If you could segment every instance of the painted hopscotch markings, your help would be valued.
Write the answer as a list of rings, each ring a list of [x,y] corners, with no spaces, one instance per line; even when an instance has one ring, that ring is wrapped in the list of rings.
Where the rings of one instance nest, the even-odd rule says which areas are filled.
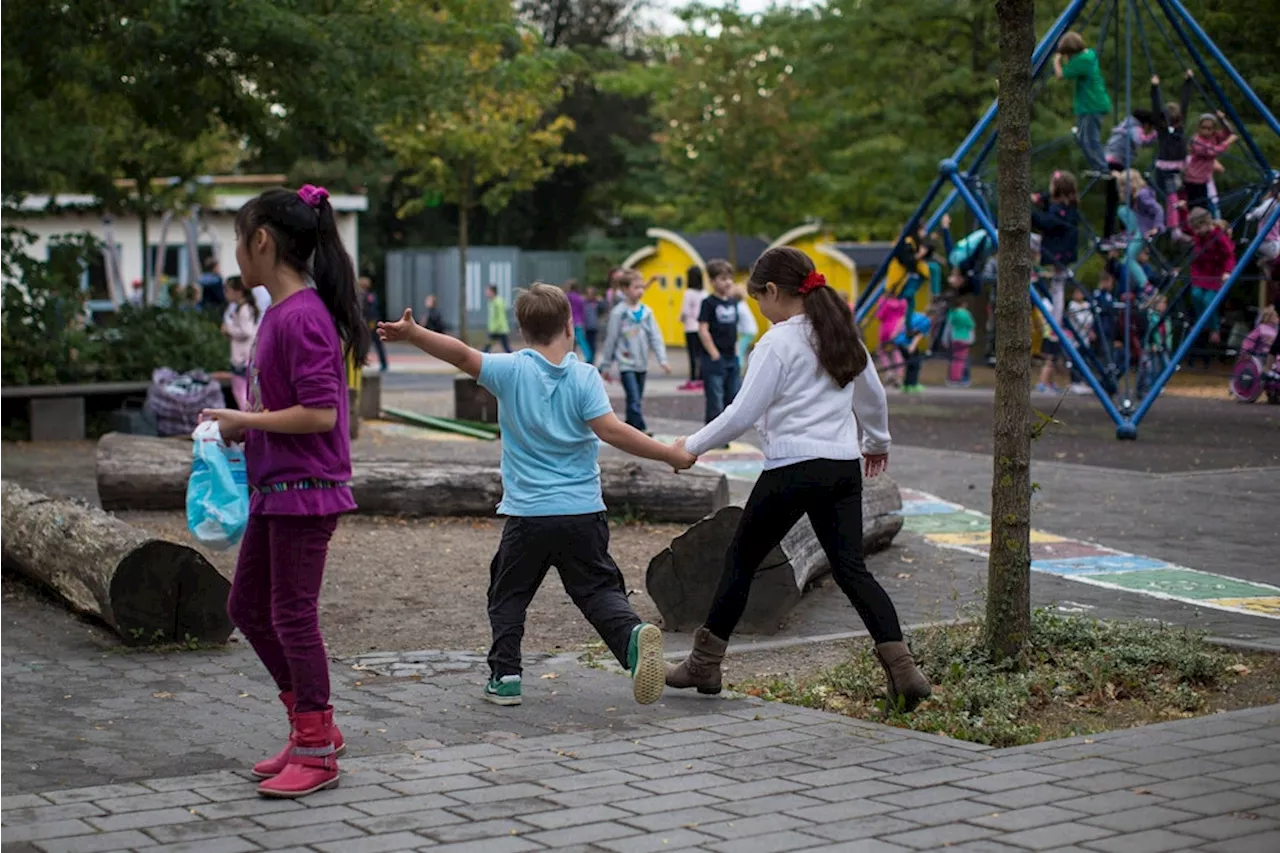
[[[1093,543],[1076,540],[1033,529],[1031,533],[1032,570],[1100,587],[1128,591],[1214,609],[1280,619],[1280,588],[1192,569],[1155,558],[1131,554]],[[920,534],[928,541],[938,546],[981,556],[989,552],[990,520],[988,516],[918,490],[902,489],[904,528]]]
[[[1122,590],[1214,609],[1280,619],[1280,587],[1245,581],[1181,566],[1161,560],[1033,529],[1031,533],[1032,570],[1095,586]],[[938,546],[983,557],[989,553],[990,517],[926,492],[902,488],[904,527]],[[728,449],[712,451],[701,457],[699,463],[731,478],[754,482],[762,471],[763,455],[751,445],[735,442]]]

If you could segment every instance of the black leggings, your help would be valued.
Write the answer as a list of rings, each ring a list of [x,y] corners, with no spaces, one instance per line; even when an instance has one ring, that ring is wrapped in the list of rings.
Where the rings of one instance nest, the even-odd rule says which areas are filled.
[[[798,521],[806,513],[830,564],[835,580],[859,614],[876,643],[901,641],[902,634],[895,608],[885,591],[867,570],[862,550],[862,479],[861,460],[814,459],[763,472],[755,484],[725,558],[725,567],[706,626],[718,638],[728,640],[745,610],[754,574],[763,561]]]
[[[690,364],[690,368],[689,381],[696,381],[700,378],[699,374],[701,362],[704,353],[702,344],[698,332],[685,332],[687,352]]]

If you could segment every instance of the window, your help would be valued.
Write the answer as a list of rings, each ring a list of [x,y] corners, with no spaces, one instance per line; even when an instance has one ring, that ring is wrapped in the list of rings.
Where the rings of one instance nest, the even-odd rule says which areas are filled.
[[[213,247],[209,245],[197,245],[197,252],[201,268],[191,272],[187,244],[183,242],[176,245],[166,245],[164,254],[155,272],[157,276],[176,282],[187,284],[195,284],[203,272],[205,265],[213,256]],[[152,252],[159,246],[152,246]]]
[[[683,290],[685,286],[684,280],[683,276],[677,276],[675,279],[675,290]]]
[[[666,276],[656,276],[657,281],[659,288],[664,290],[667,289],[667,280]]]

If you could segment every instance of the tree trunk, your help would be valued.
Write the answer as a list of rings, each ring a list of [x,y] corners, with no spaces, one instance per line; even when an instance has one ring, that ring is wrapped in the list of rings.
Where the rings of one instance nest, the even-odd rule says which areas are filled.
[[[1031,274],[1030,231],[1030,116],[1031,58],[1034,45],[1033,0],[997,0],[997,12],[1000,23],[1000,86],[998,116],[998,218],[1000,258],[995,316],[997,351],[993,436],[992,526],[989,559],[985,642],[990,655],[997,661],[1020,656],[1030,635],[1030,310],[1029,283]]]
[[[127,645],[198,641],[224,643],[233,631],[226,609],[230,583],[195,549],[158,539],[100,510],[67,500],[53,499],[4,481],[0,486],[0,500],[4,516],[3,561],[61,597],[73,610],[98,617],[116,631]]]
[[[468,344],[467,334],[468,328],[468,311],[467,252],[469,239],[468,226],[470,199],[469,184],[464,184],[464,188],[460,196],[458,209],[459,221],[459,237],[458,235],[460,275],[458,338]],[[462,180],[469,181],[469,177],[464,175]]]
[[[662,616],[664,629],[676,631],[693,630],[702,625],[710,610],[724,567],[724,557],[742,516],[743,503],[732,504],[693,525],[651,560],[646,575],[646,588]],[[795,607],[810,584],[830,572],[830,565],[807,517],[803,517],[758,568],[740,627],[744,632],[772,634],[779,630],[787,614]],[[903,525],[899,487],[885,475],[864,481],[862,500],[863,552],[869,554],[887,548]]]
[[[408,460],[354,460],[352,486],[359,513],[415,517],[438,516],[493,516],[502,494],[501,477],[497,463]],[[191,447],[188,441],[111,433],[99,440],[96,467],[99,498],[104,510],[176,510],[185,508],[185,492],[191,464]],[[672,475],[670,468],[659,463],[606,459],[600,461],[603,497],[611,512],[639,516],[649,521],[691,523],[729,504],[727,479],[722,474],[697,471]]]
[[[139,188],[139,212],[140,234],[143,263],[143,304],[148,305],[156,304],[159,300],[156,293],[153,272],[155,267],[149,244],[149,234],[147,208],[140,183]]]
[[[736,231],[734,217],[731,211],[726,211],[725,216],[727,244],[727,259],[735,273],[738,269],[737,260]]]

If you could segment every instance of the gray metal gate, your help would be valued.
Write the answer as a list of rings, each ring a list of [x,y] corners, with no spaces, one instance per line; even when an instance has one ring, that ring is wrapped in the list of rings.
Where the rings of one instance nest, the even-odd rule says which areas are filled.
[[[469,330],[483,330],[487,324],[487,301],[484,293],[489,284],[495,285],[510,311],[516,291],[537,280],[561,285],[570,278],[581,278],[585,260],[579,252],[523,252],[513,247],[480,247],[468,248],[465,296]],[[443,319],[452,332],[457,330],[463,291],[460,285],[459,251],[457,247],[395,250],[386,254],[386,309],[388,318],[398,317],[408,308],[421,318],[427,294],[435,294]],[[509,317],[514,327],[514,315]]]

